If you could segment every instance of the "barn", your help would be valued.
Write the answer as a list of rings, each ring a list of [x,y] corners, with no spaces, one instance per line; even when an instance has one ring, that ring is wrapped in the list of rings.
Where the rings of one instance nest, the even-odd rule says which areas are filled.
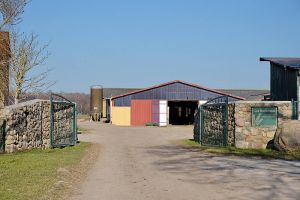
[[[151,87],[144,89],[134,91],[113,97],[111,100],[111,123],[115,125],[130,126],[143,126],[147,124],[156,124],[160,126],[175,125],[188,125],[194,123],[194,115],[199,105],[203,104],[209,100],[222,96],[227,96],[234,100],[243,100],[243,98],[238,96],[233,95],[186,82],[178,80],[173,81]]]
[[[300,73],[299,68],[300,70],[300,58],[294,58],[274,57],[261,57],[259,61],[265,61],[270,62],[270,99],[274,101],[292,101],[290,100],[300,101]]]

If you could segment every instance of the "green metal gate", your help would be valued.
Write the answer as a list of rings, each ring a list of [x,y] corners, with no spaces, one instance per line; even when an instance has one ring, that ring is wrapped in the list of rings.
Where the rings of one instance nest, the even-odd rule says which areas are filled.
[[[213,146],[227,146],[228,142],[228,97],[226,96],[222,96],[209,101],[201,106],[200,107],[200,126],[199,131],[200,129],[199,137],[200,141],[199,141],[202,145]]]
[[[1,120],[0,118],[0,153],[4,153],[5,151],[5,127],[6,125],[5,120]]]
[[[294,101],[293,98],[291,102],[292,106],[292,119],[295,120],[299,120],[299,112],[300,108],[299,105],[299,101]]]
[[[76,104],[72,102],[64,97],[60,95],[52,93],[50,99],[50,116],[51,120],[50,133],[50,139],[51,145],[53,148],[58,147],[62,147],[75,145],[77,140],[77,123],[76,125],[77,119],[76,120],[77,113],[76,108]]]

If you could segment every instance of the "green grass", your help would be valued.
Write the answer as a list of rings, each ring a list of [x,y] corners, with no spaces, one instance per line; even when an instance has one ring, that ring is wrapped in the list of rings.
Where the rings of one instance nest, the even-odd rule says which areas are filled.
[[[52,189],[57,181],[59,180],[58,169],[61,168],[77,164],[83,157],[87,148],[92,145],[89,143],[81,143],[73,147],[68,147],[60,149],[34,150],[11,154],[4,154],[0,155],[0,199],[11,199],[15,200],[32,199],[39,199],[46,193]]]
[[[180,141],[181,146],[182,145],[188,148],[199,149],[197,150],[210,153],[214,153],[226,155],[232,155],[246,157],[253,157],[268,158],[272,158],[290,160],[300,160],[300,152],[289,153],[281,152],[269,149],[241,149],[233,147],[218,147],[202,146],[198,143],[193,140],[187,139]]]

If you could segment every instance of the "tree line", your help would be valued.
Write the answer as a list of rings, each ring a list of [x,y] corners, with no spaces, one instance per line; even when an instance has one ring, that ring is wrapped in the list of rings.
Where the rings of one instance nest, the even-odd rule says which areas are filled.
[[[59,95],[61,95],[71,101],[76,103],[77,105],[77,111],[79,114],[88,115],[90,112],[90,96],[89,94],[81,93],[70,93],[60,92]],[[25,96],[27,97],[22,100],[22,101],[26,101],[36,99],[49,100],[50,98],[51,92],[36,92],[34,93],[27,93]],[[11,95],[10,100],[10,102],[13,103],[13,98]]]

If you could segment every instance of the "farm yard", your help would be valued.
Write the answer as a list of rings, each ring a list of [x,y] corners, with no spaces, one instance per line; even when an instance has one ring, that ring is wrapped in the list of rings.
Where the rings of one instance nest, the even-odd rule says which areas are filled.
[[[298,43],[300,32],[300,0],[236,1],[76,1],[62,0],[58,1],[0,0],[0,200],[203,200],[291,200],[300,200],[300,51]]]
[[[159,128],[153,127],[122,127],[104,124],[85,122],[80,122],[79,126],[86,130],[85,134],[79,135],[79,139],[85,141],[92,141],[101,144],[101,153],[85,180],[73,193],[71,199],[110,199],[114,200],[121,199],[179,199],[244,199],[300,199],[300,193],[298,189],[300,185],[300,163],[296,161],[289,161],[277,159],[262,159],[258,157],[241,157],[203,152],[178,146],[177,142],[185,138],[191,138],[192,126]]]

